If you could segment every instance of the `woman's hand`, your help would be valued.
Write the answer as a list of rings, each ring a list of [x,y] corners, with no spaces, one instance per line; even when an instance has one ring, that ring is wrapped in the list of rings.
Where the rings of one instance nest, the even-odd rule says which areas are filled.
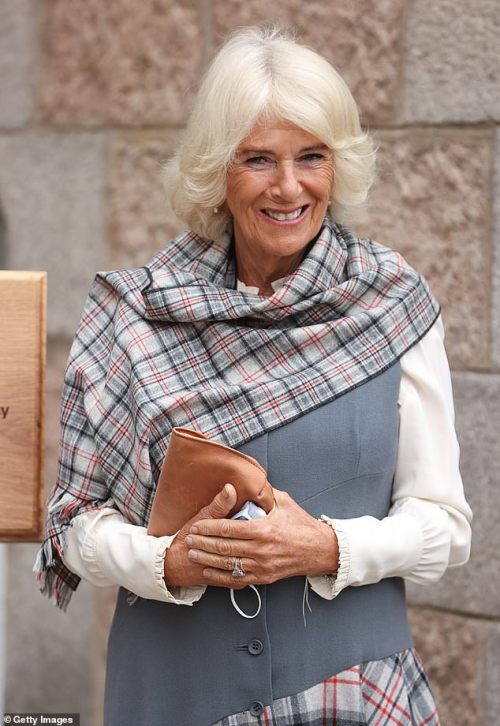
[[[203,508],[183,526],[174,539],[170,547],[166,552],[164,562],[164,580],[169,589],[180,586],[187,587],[205,584],[209,584],[203,574],[203,567],[188,557],[188,547],[185,541],[189,533],[192,524],[200,520],[208,521],[226,517],[235,506],[237,497],[235,487],[226,484],[222,490],[217,494],[209,505]]]
[[[188,555],[189,561],[202,574],[201,582],[211,585],[239,589],[251,584],[269,584],[278,580],[297,575],[311,575],[332,574],[338,568],[338,545],[336,535],[331,527],[311,516],[292,499],[286,492],[274,489],[276,505],[268,517],[249,521],[238,521],[219,517],[205,518],[198,521],[191,520],[190,532],[185,539],[185,545],[189,547]],[[234,578],[232,572],[236,557],[240,558],[246,577]],[[236,493],[233,486],[225,484],[231,491],[230,501],[235,503]]]

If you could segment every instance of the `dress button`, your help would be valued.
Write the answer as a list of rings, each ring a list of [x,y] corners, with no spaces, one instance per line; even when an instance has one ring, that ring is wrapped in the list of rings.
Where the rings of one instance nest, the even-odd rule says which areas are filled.
[[[256,639],[251,640],[248,645],[248,650],[250,654],[256,656],[261,654],[264,648],[263,644],[260,640]]]
[[[264,709],[264,705],[262,702],[258,701],[254,701],[250,706],[249,710],[252,715],[257,717],[259,716],[263,713]]]

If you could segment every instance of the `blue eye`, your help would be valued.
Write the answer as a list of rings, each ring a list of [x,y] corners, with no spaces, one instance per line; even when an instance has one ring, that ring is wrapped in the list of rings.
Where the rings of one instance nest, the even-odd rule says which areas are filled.
[[[246,158],[246,163],[251,165],[254,166],[262,166],[274,163],[267,158],[263,156],[254,156],[256,157],[251,157],[247,159]]]
[[[299,158],[299,161],[302,161],[307,163],[310,162],[314,162],[321,161],[325,159],[324,155],[318,152],[312,152],[314,153],[309,153],[304,155]]]

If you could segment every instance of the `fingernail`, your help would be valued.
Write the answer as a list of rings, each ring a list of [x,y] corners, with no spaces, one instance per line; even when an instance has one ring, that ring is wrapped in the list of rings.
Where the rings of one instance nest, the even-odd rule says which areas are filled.
[[[187,545],[191,545],[193,544],[193,540],[191,536],[187,536],[186,539],[186,541]]]
[[[198,528],[194,525],[192,525],[190,529],[190,533],[194,534],[198,533]]]
[[[224,486],[223,491],[223,496],[226,498],[230,497],[229,496],[228,484],[227,482]]]
[[[197,552],[193,550],[189,550],[188,553],[189,558],[193,560],[195,560],[198,558],[198,554]]]

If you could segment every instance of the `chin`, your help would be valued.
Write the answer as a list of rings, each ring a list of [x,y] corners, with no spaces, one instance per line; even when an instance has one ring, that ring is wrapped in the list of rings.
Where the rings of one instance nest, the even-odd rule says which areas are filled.
[[[279,229],[275,231],[270,235],[267,233],[266,237],[271,245],[275,245],[278,240],[282,240],[282,244],[279,244],[280,247],[292,247],[297,250],[302,246],[305,245],[316,235],[320,228],[320,226],[312,228],[312,226],[305,230],[293,230]]]

